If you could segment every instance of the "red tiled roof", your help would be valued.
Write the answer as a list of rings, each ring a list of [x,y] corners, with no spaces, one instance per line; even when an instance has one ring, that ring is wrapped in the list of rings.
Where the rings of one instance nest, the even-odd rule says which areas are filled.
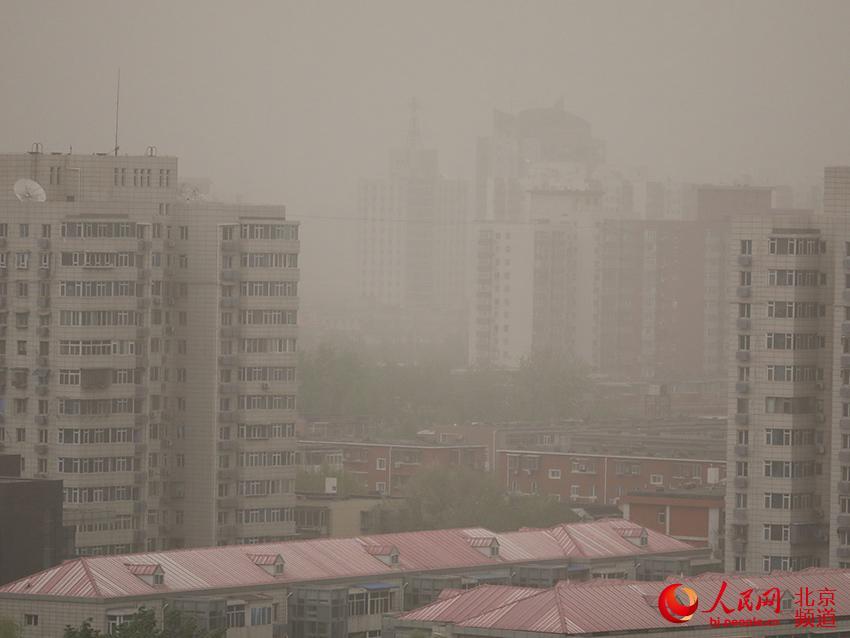
[[[438,530],[378,535],[357,538],[292,541],[259,545],[201,548],[118,556],[81,557],[0,587],[0,594],[42,595],[92,598],[116,598],[157,593],[247,587],[276,583],[310,582],[330,579],[386,576],[400,572],[495,566],[506,563],[557,560],[584,560],[648,554],[699,551],[692,546],[648,529],[648,543],[638,547],[622,537],[617,530],[623,526],[643,529],[634,523],[613,519],[584,523],[566,524],[547,529],[497,533],[481,528]],[[130,572],[126,564],[159,564],[167,575],[165,585],[151,586]],[[284,574],[274,575],[258,569],[251,557],[258,555],[280,555],[285,562]],[[486,555],[470,545],[469,538],[494,537],[500,546],[499,556]],[[398,565],[387,565],[377,556],[393,553],[393,548],[399,552]]]
[[[835,617],[850,616],[850,570],[828,569],[809,569],[800,572],[753,575],[723,574],[707,574],[694,578],[652,582],[597,580],[570,583],[564,581],[546,590],[511,587],[483,586],[443,599],[401,615],[400,620],[453,623],[461,627],[505,631],[519,631],[561,635],[587,634],[676,628],[662,618],[657,608],[657,599],[662,589],[672,582],[681,582],[694,588],[699,597],[699,609],[691,620],[678,628],[682,629],[708,625],[710,617],[775,619],[793,623],[796,607],[792,605],[778,614],[770,607],[726,614],[719,608],[713,612],[704,611],[712,606],[725,580],[728,585],[722,602],[736,611],[740,593],[753,588],[751,599],[755,602],[761,592],[773,588],[794,596],[801,588],[809,587],[816,599],[818,590],[828,588],[835,592]],[[615,609],[618,613],[605,613]]]

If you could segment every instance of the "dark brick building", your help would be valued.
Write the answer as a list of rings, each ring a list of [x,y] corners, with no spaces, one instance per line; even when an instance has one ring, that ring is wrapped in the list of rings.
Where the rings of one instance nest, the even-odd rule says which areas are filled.
[[[29,479],[19,477],[20,459],[17,455],[0,455],[0,583],[6,583],[57,564],[73,553],[73,533],[62,526],[62,481]]]

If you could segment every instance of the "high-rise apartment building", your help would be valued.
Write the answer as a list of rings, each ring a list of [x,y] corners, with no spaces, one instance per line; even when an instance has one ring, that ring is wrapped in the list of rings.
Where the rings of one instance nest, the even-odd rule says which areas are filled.
[[[382,178],[361,180],[358,195],[358,215],[361,220],[358,248],[361,297],[367,304],[369,328],[378,328],[380,341],[397,340],[402,349],[415,357],[425,347],[450,344],[455,351],[465,338],[466,306],[466,269],[468,210],[468,185],[464,180],[448,178],[440,174],[437,150],[422,148],[414,105],[406,146],[391,151],[388,174]]]
[[[279,539],[293,535],[296,312],[298,304],[298,224],[286,219],[283,207],[229,205],[180,197],[176,157],[157,157],[153,148],[144,156],[44,154],[36,146],[31,154],[0,155],[0,316],[3,326],[0,357],[6,377],[0,432],[6,450],[23,455],[24,475],[63,479],[65,524],[75,524],[78,553],[97,554]],[[11,186],[21,178],[35,180],[46,190],[46,201],[17,200]]]
[[[729,407],[726,568],[739,571],[795,570],[816,565],[850,567],[850,299],[850,167],[826,168],[823,215],[782,211],[769,214],[742,216],[733,222],[728,257],[732,339],[731,348]]]

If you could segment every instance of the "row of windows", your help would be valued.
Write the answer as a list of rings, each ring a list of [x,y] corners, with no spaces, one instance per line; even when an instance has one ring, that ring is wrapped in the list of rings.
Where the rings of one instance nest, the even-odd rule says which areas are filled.
[[[61,444],[84,444],[125,443],[130,443],[136,440],[138,435],[136,430],[132,428],[125,428],[121,427],[113,428],[105,427],[107,428],[62,428],[57,431],[57,442]]]
[[[814,255],[826,253],[826,242],[818,239],[770,238],[768,242],[768,250],[769,254],[784,255]]]
[[[781,382],[785,381],[804,382],[809,382],[822,381],[824,378],[824,369],[816,366],[784,365],[767,365],[767,380]]]
[[[85,503],[138,500],[139,496],[139,488],[132,486],[107,486],[103,487],[67,487],[63,489],[64,503]]]
[[[284,481],[280,479],[267,479],[265,480],[259,480],[239,481],[238,486],[238,495],[243,496],[263,496],[291,492],[291,480]]]
[[[60,281],[59,294],[63,297],[108,297],[112,296],[125,297],[134,297],[142,294],[142,284],[138,284],[134,281]]]
[[[62,238],[134,238],[143,236],[143,227],[138,226],[134,223],[120,222],[63,222],[60,229]]]
[[[765,441],[766,445],[783,446],[814,445],[816,441],[821,442],[823,437],[823,433],[810,429],[797,430],[785,428],[769,428],[765,430]]]
[[[144,351],[140,344],[135,341],[123,340],[60,340],[59,347],[59,354],[76,356],[97,355],[140,354]]]
[[[241,253],[241,267],[265,267],[288,268],[298,268],[298,253]]]
[[[297,296],[297,292],[298,282],[294,281],[243,281],[240,285],[240,294],[243,296],[249,296],[276,297],[281,296],[292,297]]]
[[[241,324],[246,325],[295,325],[297,322],[297,310],[241,310],[239,319]]]
[[[122,368],[124,369],[99,370],[101,380],[107,380],[114,384],[134,384],[143,382],[143,370],[134,368]],[[81,385],[82,372],[80,369],[60,369],[59,374],[59,385]]]
[[[295,451],[254,451],[240,453],[237,458],[237,463],[239,467],[267,467],[295,465],[297,455]]]
[[[771,509],[796,510],[807,510],[820,505],[820,495],[809,493],[764,493],[764,509]]]
[[[63,398],[58,400],[58,414],[63,415],[99,415],[141,413],[143,406],[143,401],[132,398],[98,399],[71,399]]]
[[[296,367],[240,367],[238,377],[240,382],[273,381],[295,382]]]
[[[239,439],[259,439],[282,438],[293,438],[295,435],[295,423],[278,423],[276,424],[239,424],[237,430],[237,435]]]
[[[821,335],[805,333],[795,333],[769,332],[766,336],[766,345],[767,349],[787,350],[796,350],[824,348],[826,343],[826,337]]]
[[[291,224],[240,224],[240,239],[263,239],[286,240],[298,240],[298,225],[289,223]],[[232,234],[232,227],[223,227],[223,239],[233,239],[232,235],[227,237],[228,231]]]
[[[105,457],[83,458],[59,457],[58,462],[58,471],[61,473],[93,473],[114,472],[135,471],[138,467],[139,461],[133,456],[123,456],[121,457]]]
[[[248,338],[239,340],[239,348],[241,353],[295,353],[297,342],[295,338]]]
[[[143,326],[143,313],[137,311],[123,310],[94,310],[90,311],[70,310],[60,310],[59,322],[61,326],[74,326],[78,327],[89,326]]]
[[[236,511],[236,521],[243,524],[254,523],[262,523],[285,522],[294,520],[292,508],[258,508],[254,509],[242,509]]]
[[[137,255],[133,252],[101,252],[79,251],[61,252],[61,265],[66,266],[109,267],[133,267],[137,265]]]
[[[773,301],[767,301],[767,316],[770,318],[817,318],[826,316],[826,305],[821,303],[809,302]]]
[[[237,403],[240,410],[266,410],[285,409],[294,410],[296,406],[296,399],[295,395],[239,395]]]
[[[826,273],[814,270],[808,270],[772,269],[768,271],[768,285],[773,286],[811,287],[821,285],[826,285],[827,281],[827,277]]]

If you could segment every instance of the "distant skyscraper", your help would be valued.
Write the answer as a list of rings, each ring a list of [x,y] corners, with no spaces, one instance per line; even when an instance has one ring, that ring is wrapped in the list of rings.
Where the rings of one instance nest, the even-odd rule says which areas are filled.
[[[368,304],[368,314],[389,317],[392,325],[386,337],[417,341],[426,344],[463,341],[466,312],[466,267],[468,211],[468,185],[464,180],[445,178],[439,171],[437,150],[423,148],[419,133],[418,116],[414,102],[406,146],[391,151],[388,175],[377,179],[362,179],[359,190],[358,207],[361,223],[359,254],[361,294]]]
[[[298,273],[298,223],[286,221],[283,207],[230,205],[199,200],[185,202],[178,190],[177,158],[154,156],[71,155],[35,152],[0,156],[0,299],[4,338],[0,342],[0,368],[6,376],[0,434],[6,450],[24,456],[24,475],[63,479],[65,523],[76,525],[76,544],[80,554],[100,554],[285,538],[293,534],[296,326]],[[20,178],[32,178],[43,185],[48,201],[17,201],[11,185]]]

